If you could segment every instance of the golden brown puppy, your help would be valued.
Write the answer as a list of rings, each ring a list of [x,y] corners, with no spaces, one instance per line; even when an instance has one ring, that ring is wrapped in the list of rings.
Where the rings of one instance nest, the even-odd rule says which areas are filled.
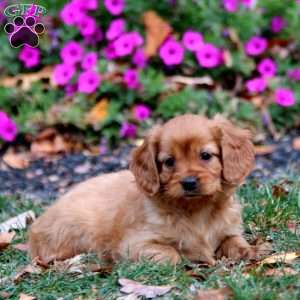
[[[242,235],[241,207],[234,195],[235,189],[245,178],[251,170],[254,163],[254,153],[249,131],[235,127],[228,121],[219,116],[212,120],[196,115],[184,115],[172,119],[162,126],[154,128],[145,139],[143,144],[134,150],[129,170],[99,176],[81,183],[60,199],[32,224],[29,240],[32,258],[38,256],[46,262],[70,257],[83,252],[93,251],[103,258],[114,259],[127,258],[135,260],[146,258],[156,261],[169,261],[173,263],[179,262],[183,256],[194,261],[202,261],[213,264],[216,257],[226,256],[233,259],[238,259],[251,256],[254,252]]]

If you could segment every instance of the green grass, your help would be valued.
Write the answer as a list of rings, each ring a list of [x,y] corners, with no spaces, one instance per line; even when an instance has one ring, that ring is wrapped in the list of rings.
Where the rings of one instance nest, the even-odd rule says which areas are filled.
[[[59,272],[51,268],[39,274],[27,275],[16,284],[10,279],[0,286],[0,291],[9,293],[9,299],[19,299],[19,294],[23,293],[36,296],[38,299],[53,300],[61,297],[65,300],[73,299],[116,299],[121,295],[118,279],[123,277],[135,280],[145,284],[162,285],[173,285],[177,287],[160,299],[191,299],[191,287],[195,289],[216,288],[226,286],[230,287],[233,292],[233,299],[241,300],[258,299],[266,300],[281,299],[287,300],[292,299],[300,299],[300,262],[295,261],[290,267],[297,271],[299,275],[269,276],[264,275],[265,266],[256,266],[246,271],[244,262],[231,266],[221,263],[211,268],[204,268],[187,262],[175,267],[168,265],[159,265],[145,261],[140,263],[122,262],[115,265],[111,273],[107,274],[87,273],[78,275]],[[273,196],[275,183],[265,185],[254,183],[250,183],[242,187],[239,192],[240,199],[244,207],[244,220],[247,239],[251,240],[255,237],[259,236],[271,242],[275,252],[300,250],[300,226],[293,231],[289,230],[287,224],[300,221],[300,181],[295,181],[281,184],[288,192],[278,197]],[[10,247],[0,253],[0,278],[6,277],[13,278],[20,268],[30,263],[27,254]],[[39,215],[43,209],[40,205],[34,205],[31,201],[22,199],[0,197],[0,222],[31,208]],[[13,243],[25,242],[26,238],[26,230],[19,231]],[[186,270],[192,270],[197,276],[191,277]],[[279,269],[285,267],[279,264],[274,267]]]

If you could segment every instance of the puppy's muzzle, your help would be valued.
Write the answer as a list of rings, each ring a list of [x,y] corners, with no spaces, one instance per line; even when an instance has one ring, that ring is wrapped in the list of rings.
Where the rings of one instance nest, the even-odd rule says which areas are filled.
[[[184,178],[180,181],[180,182],[184,191],[187,193],[192,193],[197,191],[199,186],[198,178],[195,176],[188,176]]]

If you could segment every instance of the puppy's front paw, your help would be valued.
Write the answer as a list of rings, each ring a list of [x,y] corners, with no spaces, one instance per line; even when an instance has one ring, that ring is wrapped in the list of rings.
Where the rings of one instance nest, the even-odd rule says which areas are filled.
[[[237,261],[241,260],[242,259],[254,259],[256,256],[256,252],[254,248],[248,244],[246,240],[241,236],[234,236],[226,239],[221,245],[216,254],[219,259],[223,257],[226,257],[232,260]]]

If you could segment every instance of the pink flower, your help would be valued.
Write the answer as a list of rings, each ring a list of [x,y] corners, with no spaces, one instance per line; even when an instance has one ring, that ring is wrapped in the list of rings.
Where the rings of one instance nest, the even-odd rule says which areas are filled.
[[[266,89],[267,85],[265,79],[263,78],[258,77],[247,81],[246,83],[246,87],[248,91],[248,92],[253,93],[260,93],[264,91]]]
[[[116,55],[121,57],[124,56],[131,54],[134,49],[135,45],[135,42],[131,33],[124,33],[118,38],[113,43]]]
[[[258,36],[254,36],[246,43],[245,48],[246,53],[251,56],[256,56],[262,54],[266,49],[268,45],[268,43],[266,39],[262,37]]]
[[[183,41],[182,39],[183,44],[188,50],[193,51],[198,51],[203,45],[204,44],[202,35],[198,32],[194,31],[186,31],[183,36]]]
[[[143,68],[146,66],[147,62],[147,58],[143,50],[144,49],[137,49],[132,58],[132,63],[138,67]]]
[[[125,1],[123,0],[104,0],[104,5],[109,12],[113,15],[118,15],[122,13],[124,9],[125,3]]]
[[[53,81],[58,85],[66,85],[72,78],[75,73],[75,68],[71,65],[63,64],[59,64],[55,66],[52,76]]]
[[[271,21],[271,29],[273,33],[279,33],[286,25],[286,23],[284,19],[280,16],[274,16]]]
[[[287,107],[292,106],[296,103],[296,100],[293,91],[289,89],[285,88],[279,88],[275,90],[275,102],[281,106]]]
[[[276,63],[271,59],[269,58],[265,58],[258,64],[257,68],[259,73],[264,77],[274,77],[276,73],[277,69]]]
[[[132,124],[128,122],[124,122],[121,127],[120,132],[120,136],[122,137],[133,138],[135,137],[137,132],[137,128],[136,125]]]
[[[95,19],[89,16],[85,15],[84,16],[80,21],[79,21],[77,25],[80,32],[83,36],[88,36],[92,35],[96,31],[97,25]]]
[[[60,13],[60,17],[63,22],[68,25],[75,25],[84,17],[84,13],[80,8],[80,7],[72,2],[67,4],[63,7],[63,8]]]
[[[81,61],[83,54],[83,50],[81,46],[78,42],[72,41],[68,41],[62,49],[60,53],[60,55],[65,64],[74,64]]]
[[[26,68],[31,68],[37,66],[40,62],[40,50],[37,48],[32,48],[28,46],[25,46],[20,50],[18,58],[22,61]]]
[[[16,138],[17,132],[17,127],[14,121],[11,119],[9,117],[5,112],[1,111],[0,112],[0,139],[1,137],[4,141],[11,142]]]
[[[118,18],[120,19],[113,20],[110,24],[108,29],[106,33],[106,38],[109,40],[113,40],[122,34],[125,30],[125,28],[126,24],[124,19],[122,18]]]
[[[87,70],[91,69],[95,67],[97,63],[97,53],[95,52],[88,52],[84,57],[81,64],[82,69]]]
[[[229,12],[236,12],[238,9],[239,4],[239,0],[223,0],[223,5],[225,10]]]
[[[72,2],[78,5],[81,9],[92,10],[96,10],[98,7],[98,0],[73,0]]]
[[[149,118],[151,114],[151,109],[147,106],[143,104],[138,104],[137,106],[136,104],[133,110],[133,113],[135,118],[140,121],[143,121]]]
[[[68,84],[65,86],[65,90],[64,88],[66,96],[70,97],[74,95],[77,91],[77,84]]]
[[[246,7],[250,9],[255,7],[257,0],[241,0],[241,3]]]
[[[222,54],[221,50],[217,48],[214,45],[207,43],[201,47],[199,51],[196,52],[196,57],[199,64],[201,66],[205,68],[213,68],[221,64],[222,60]]]
[[[300,4],[300,0],[297,0],[297,3]]]
[[[97,43],[101,41],[103,38],[103,33],[101,29],[100,28],[96,28],[93,34],[85,36],[84,35],[84,40],[85,44],[94,46],[95,47]]]
[[[94,93],[100,84],[101,80],[101,78],[99,74],[91,70],[87,70],[89,71],[85,71],[80,74],[78,80],[78,91],[84,93],[89,94]]]
[[[133,69],[127,69],[125,73],[124,74],[123,79],[129,89],[136,89],[140,87],[139,75],[137,70]]]
[[[103,51],[104,55],[107,60],[113,60],[118,57],[117,56],[114,45],[113,43],[109,44],[105,47]]]
[[[140,35],[141,34],[135,31],[129,33],[133,41],[135,47],[139,47],[139,46],[143,45],[144,41],[143,37]]]
[[[183,61],[184,55],[184,49],[179,42],[172,38],[171,38],[164,42],[164,43],[161,47],[159,53],[160,57],[166,65],[170,66],[179,64]]]
[[[288,77],[293,80],[298,81],[300,81],[300,68],[296,68],[298,69],[293,69],[288,71]]]

